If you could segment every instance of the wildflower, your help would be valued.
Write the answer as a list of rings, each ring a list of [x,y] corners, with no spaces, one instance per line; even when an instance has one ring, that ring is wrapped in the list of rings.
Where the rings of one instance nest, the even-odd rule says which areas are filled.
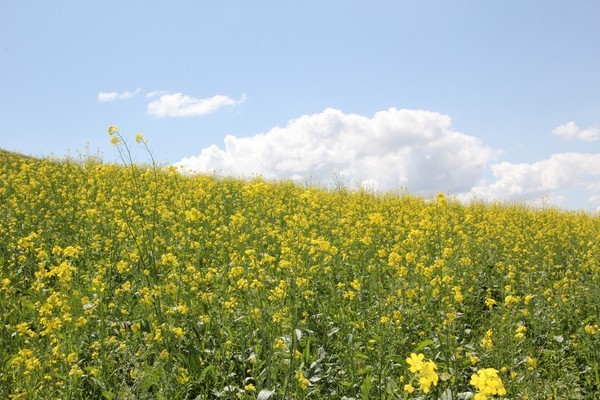
[[[283,350],[287,349],[287,345],[283,339],[279,337],[274,345],[275,350],[276,349],[280,349]]]
[[[31,329],[30,331],[29,325],[26,321],[15,326],[16,329],[19,334],[19,336],[22,336],[26,334],[29,336],[33,337],[35,334]]]
[[[489,395],[503,395],[507,394],[502,381],[498,374],[498,370],[491,368],[486,368],[478,371],[471,376],[470,384],[477,389],[474,399],[477,400],[487,400]]]
[[[440,379],[435,371],[437,368],[436,364],[432,361],[424,361],[424,354],[419,354],[412,353],[405,361],[410,365],[409,371],[418,375],[418,380],[421,390],[425,393],[429,393],[432,383],[435,387]],[[407,386],[405,386],[406,391]]]
[[[118,133],[119,129],[117,126],[113,125],[108,128],[108,133],[111,137],[112,136],[116,133]]]
[[[138,133],[135,138],[136,143],[140,143],[144,142],[144,135],[142,133]]]
[[[420,354],[418,355],[414,353],[411,353],[410,357],[406,359],[406,361],[410,366],[409,370],[411,371],[409,372],[415,373],[419,372],[422,368],[423,364],[424,354]]]
[[[81,377],[83,374],[83,369],[82,371],[78,364],[74,364],[76,365],[73,365],[68,374],[70,376]]]
[[[121,143],[121,139],[117,136],[112,136],[111,140],[110,141],[111,144],[116,146],[117,145],[120,143]]]
[[[492,309],[497,303],[494,299],[490,298],[486,298],[485,300],[485,304],[488,309]]]
[[[480,347],[481,347],[485,349],[490,349],[493,347],[493,343],[492,339],[493,331],[492,329],[489,329],[485,334],[483,339],[481,340]]]
[[[344,299],[353,300],[355,297],[355,292],[351,290],[344,292],[343,297]]]
[[[510,306],[513,304],[519,303],[520,299],[519,297],[509,295],[505,297],[505,304],[506,306]]]
[[[178,372],[177,375],[176,379],[178,383],[182,385],[186,384],[189,380],[189,373],[186,368],[180,367],[179,367],[177,371]]]
[[[529,294],[524,297],[524,304],[527,305],[529,304],[531,300],[536,296]]]
[[[439,379],[437,374],[435,371],[437,367],[433,361],[428,361],[423,364],[423,367],[420,373],[419,382],[420,386],[424,393],[429,393],[431,385],[437,386],[438,381]]]
[[[521,325],[516,329],[514,337],[519,340],[523,339],[525,336],[525,332],[527,331],[527,327],[523,325]]]
[[[458,303],[463,302],[464,298],[461,292],[461,290],[460,286],[454,286],[452,289],[454,293],[454,297],[455,301],[460,302]]]
[[[587,334],[592,335],[593,335],[597,334],[599,329],[598,325],[593,325],[595,326],[590,325],[586,325],[584,328],[584,330]]]
[[[180,327],[173,327],[171,330],[176,336],[180,338],[184,336],[185,335],[184,330]]]
[[[63,254],[64,256],[69,258],[72,257],[76,257],[80,252],[78,249],[72,246],[67,246],[67,247],[63,249]]]
[[[528,369],[530,370],[534,370],[537,366],[537,360],[534,358],[528,356],[526,359],[526,364],[528,365]]]
[[[416,390],[415,389],[411,384],[405,384],[404,387],[404,391],[406,391],[408,393],[412,393]]]
[[[304,372],[301,370],[299,370],[296,374],[295,376],[300,386],[303,390],[306,390],[307,389],[310,382],[305,376]]]
[[[73,352],[74,353],[70,353],[66,358],[66,361],[69,363],[75,363],[73,362],[77,361],[77,354]]]

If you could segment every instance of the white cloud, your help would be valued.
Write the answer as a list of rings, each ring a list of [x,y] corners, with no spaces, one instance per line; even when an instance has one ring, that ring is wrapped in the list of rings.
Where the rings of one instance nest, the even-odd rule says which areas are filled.
[[[578,153],[558,153],[547,159],[533,163],[519,163],[501,162],[491,166],[495,182],[481,182],[461,198],[475,198],[491,200],[505,199],[520,200],[546,197],[553,198],[558,198],[558,191],[572,187],[577,185],[592,191],[597,187],[600,176],[600,154]]]
[[[147,114],[157,117],[176,117],[199,116],[212,113],[223,107],[239,104],[245,100],[245,95],[239,100],[235,100],[227,96],[219,95],[208,98],[198,99],[178,93],[166,94],[160,95],[160,98],[149,103],[147,110]]]
[[[98,100],[101,102],[107,102],[131,98],[135,96],[141,92],[141,87],[132,92],[126,91],[121,93],[117,92],[100,92],[98,95]]]
[[[169,92],[165,91],[162,91],[158,90],[160,91],[152,91],[146,94],[146,98],[152,98]]]
[[[564,124],[557,127],[553,130],[553,134],[559,136],[569,139],[577,139],[590,142],[600,139],[600,129],[596,127],[591,127],[585,130],[580,129],[573,121],[571,121],[565,124]]]
[[[328,183],[336,174],[353,183],[358,183],[384,190],[404,187],[413,192],[421,193],[466,191],[479,181],[481,173],[494,152],[474,137],[452,130],[450,116],[433,112],[418,110],[400,110],[392,108],[376,113],[372,118],[355,114],[347,114],[335,109],[327,109],[318,114],[308,115],[289,121],[285,127],[275,127],[267,132],[244,138],[228,135],[225,139],[225,148],[221,149],[214,145],[201,150],[200,155],[182,159],[177,165],[187,170],[202,172],[216,171],[222,173],[247,176],[257,174],[270,178],[310,179]],[[175,102],[182,100],[180,95]]]
[[[595,209],[596,212],[600,213],[600,194],[596,195],[594,195],[589,197],[588,199],[588,203],[591,207]]]

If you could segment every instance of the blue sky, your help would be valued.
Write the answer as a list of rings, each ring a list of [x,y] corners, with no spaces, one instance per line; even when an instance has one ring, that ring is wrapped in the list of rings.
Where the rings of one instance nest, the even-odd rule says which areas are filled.
[[[373,186],[384,191],[401,187],[424,196],[439,191],[462,197],[536,201],[542,198],[566,208],[600,209],[600,28],[600,2],[594,0],[368,1],[107,1],[100,2],[4,0],[0,1],[0,147],[33,155],[100,152],[108,159],[116,157],[105,131],[113,123],[132,138],[142,131],[159,160],[193,170],[325,181],[339,174],[350,184]]]

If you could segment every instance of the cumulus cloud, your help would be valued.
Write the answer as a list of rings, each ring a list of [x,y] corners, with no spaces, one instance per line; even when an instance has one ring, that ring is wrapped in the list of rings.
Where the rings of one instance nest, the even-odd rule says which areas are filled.
[[[178,117],[199,116],[209,114],[215,112],[221,108],[234,105],[239,104],[245,100],[245,96],[238,100],[235,100],[227,96],[217,95],[212,97],[199,99],[188,96],[181,93],[168,93],[160,95],[159,99],[148,103],[147,114],[156,117]]]
[[[122,93],[116,92],[102,92],[98,93],[98,100],[101,102],[108,102],[117,100],[121,100],[131,98],[135,96],[141,92],[141,87],[132,92],[130,91],[120,92]]]
[[[598,187],[598,179],[600,179],[600,154],[580,153],[561,153],[553,155],[547,159],[533,163],[517,163],[503,162],[492,165],[492,171],[495,181],[490,183],[483,181],[462,197],[496,200],[494,199],[505,199],[520,200],[547,197],[556,197],[558,191],[575,186],[580,186],[590,191]]]
[[[596,127],[591,127],[584,130],[580,128],[572,121],[557,127],[553,130],[553,134],[559,136],[572,140],[573,139],[577,139],[590,142],[600,139],[600,129]]]
[[[451,129],[451,118],[444,114],[421,110],[391,109],[377,113],[372,117],[345,113],[331,108],[316,114],[303,116],[288,122],[286,126],[273,128],[267,132],[244,138],[228,135],[225,139],[224,150],[215,145],[202,149],[199,155],[182,159],[177,165],[183,169],[200,172],[216,172],[243,176],[259,174],[267,178],[309,179],[327,183],[335,176],[341,176],[348,181],[384,190],[402,187],[416,193],[449,192],[459,192],[468,190],[478,181],[487,162],[492,158],[494,151],[481,143],[479,139]]]

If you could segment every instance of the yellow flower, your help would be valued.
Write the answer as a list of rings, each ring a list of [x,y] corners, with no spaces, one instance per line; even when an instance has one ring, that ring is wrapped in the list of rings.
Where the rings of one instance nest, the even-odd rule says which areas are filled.
[[[144,140],[144,135],[142,133],[138,133],[135,138],[136,143],[142,143]]]
[[[117,126],[113,125],[108,128],[108,134],[112,136],[112,135],[119,132],[119,128]]]
[[[523,339],[525,336],[525,332],[527,331],[527,327],[523,325],[521,325],[516,329],[514,337],[519,340]]]
[[[409,393],[413,393],[415,390],[415,388],[410,384],[405,384],[404,387],[404,391],[408,392]]]
[[[493,343],[492,339],[493,331],[492,329],[489,329],[485,334],[483,339],[481,340],[480,347],[481,347],[485,349],[490,349],[493,347]]]
[[[584,328],[584,330],[587,334],[592,335],[594,335],[598,333],[598,325],[593,325],[595,326],[590,325],[586,325]]]
[[[71,369],[68,374],[69,376],[73,376],[80,377],[83,375],[83,372],[79,366],[80,365],[75,364]]]
[[[486,400],[488,395],[503,395],[507,394],[502,381],[498,374],[498,370],[491,368],[484,368],[486,369],[481,369],[471,376],[470,384],[476,388],[477,392],[474,399],[481,400]]]
[[[436,364],[432,361],[428,361],[423,364],[419,379],[419,384],[424,393],[429,393],[431,385],[437,386],[439,378],[436,372],[435,373],[436,368]]]
[[[112,136],[110,143],[113,145],[119,145],[117,144],[121,143],[121,139],[117,136]]]
[[[187,383],[189,380],[189,373],[186,368],[179,367],[177,372],[178,372],[176,379],[178,383],[182,385]]]
[[[185,335],[184,330],[180,327],[174,327],[170,330],[178,337],[181,338]]]
[[[300,386],[303,390],[306,390],[307,389],[310,382],[305,376],[304,372],[302,370],[298,370],[295,376]]]
[[[410,366],[409,370],[411,371],[409,372],[415,373],[420,372],[423,366],[423,364],[424,354],[419,354],[411,353],[410,357],[407,358],[406,361]]]
[[[418,380],[420,388],[425,393],[429,393],[432,383],[435,387],[440,379],[435,371],[437,367],[433,361],[423,361],[425,355],[419,354],[411,353],[410,357],[405,360],[410,366],[410,372],[418,374]]]
[[[69,363],[75,363],[73,362],[77,361],[77,354],[73,352],[74,353],[70,353],[66,358],[66,361]]]
[[[283,350],[287,349],[287,345],[283,339],[279,337],[274,345],[275,350],[276,349],[280,349]]]
[[[343,297],[344,299],[353,300],[355,297],[356,296],[354,291],[350,290],[345,292],[344,291]]]
[[[526,360],[527,366],[528,364],[528,369],[531,370],[535,369],[537,366],[537,360],[534,358],[528,356]]]
[[[460,286],[454,286],[452,289],[454,293],[454,297],[455,301],[460,302],[458,303],[463,302],[464,298],[464,296],[462,295]]]
[[[492,309],[497,303],[494,299],[490,298],[486,298],[485,303],[486,307],[489,307],[487,308]]]

